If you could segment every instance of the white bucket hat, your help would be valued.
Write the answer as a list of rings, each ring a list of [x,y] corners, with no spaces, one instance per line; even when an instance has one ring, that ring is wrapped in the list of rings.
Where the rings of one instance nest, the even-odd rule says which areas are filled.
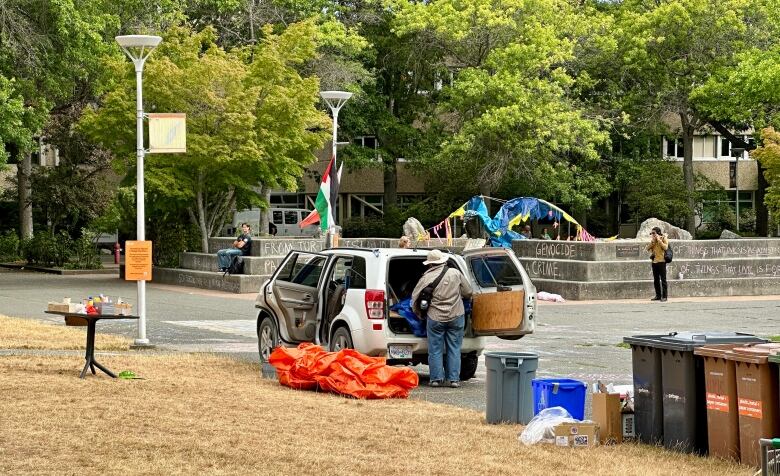
[[[427,260],[423,262],[424,265],[437,264],[444,263],[448,261],[448,257],[438,249],[434,249],[429,251],[427,255]]]

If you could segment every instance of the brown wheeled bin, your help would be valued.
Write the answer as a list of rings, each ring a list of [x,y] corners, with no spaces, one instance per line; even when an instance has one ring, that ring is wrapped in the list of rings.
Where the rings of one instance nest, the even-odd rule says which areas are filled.
[[[780,434],[780,409],[778,409],[779,396],[778,371],[770,365],[768,358],[780,352],[780,344],[758,344],[747,347],[735,347],[726,357],[735,363],[739,424],[740,447],[741,463],[757,467],[760,465],[760,452],[759,439],[764,438],[771,438]]]
[[[708,449],[711,456],[736,460],[740,460],[739,431],[735,361],[728,359],[728,355],[736,345],[719,345],[705,346],[694,349],[694,354],[701,357],[704,362],[705,396],[708,436]]]

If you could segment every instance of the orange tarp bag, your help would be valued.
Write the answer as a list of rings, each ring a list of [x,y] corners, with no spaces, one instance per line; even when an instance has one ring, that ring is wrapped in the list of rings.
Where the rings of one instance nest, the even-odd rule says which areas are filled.
[[[360,399],[407,398],[410,390],[418,386],[419,381],[416,373],[410,369],[388,366],[383,357],[370,357],[351,349],[344,349],[338,352],[327,352],[322,347],[309,343],[304,343],[293,349],[281,347],[275,348],[268,361],[276,368],[279,381],[282,385],[297,389],[314,390],[318,388],[322,391],[351,396]]]

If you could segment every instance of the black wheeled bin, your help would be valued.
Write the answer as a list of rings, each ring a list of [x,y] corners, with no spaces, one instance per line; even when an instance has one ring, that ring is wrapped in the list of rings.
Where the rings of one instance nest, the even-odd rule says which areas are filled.
[[[666,335],[643,335],[624,338],[624,342],[631,345],[634,387],[634,397],[636,433],[640,441],[653,444],[662,442],[667,449],[705,454],[708,448],[707,425],[703,360],[693,354],[693,350],[698,346],[718,344],[767,342],[751,334],[728,332],[674,332]]]

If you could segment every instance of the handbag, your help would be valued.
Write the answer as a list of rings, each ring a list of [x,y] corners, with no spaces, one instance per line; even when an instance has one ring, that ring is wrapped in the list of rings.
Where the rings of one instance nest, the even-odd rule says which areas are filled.
[[[420,292],[415,307],[420,310],[420,319],[427,319],[427,312],[432,301],[434,291],[441,281],[449,268],[445,264],[444,268],[437,278],[430,284],[424,287]]]

